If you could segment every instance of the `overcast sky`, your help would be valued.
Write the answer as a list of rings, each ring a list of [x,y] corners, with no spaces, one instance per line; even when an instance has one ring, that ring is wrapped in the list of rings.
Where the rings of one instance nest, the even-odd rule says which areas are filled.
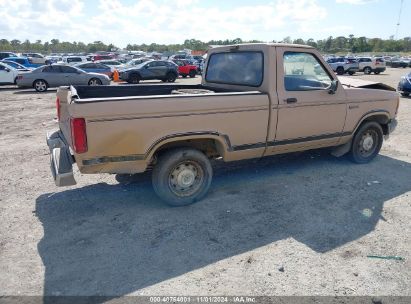
[[[124,48],[128,43],[181,43],[186,39],[195,38],[203,41],[240,38],[247,40],[256,39],[265,41],[280,40],[285,37],[322,39],[327,37],[353,34],[356,36],[377,37],[386,39],[395,34],[401,0],[275,0],[269,1],[221,0],[91,0],[0,0],[0,38],[11,39],[48,41],[55,38],[65,41],[75,41],[90,42],[98,40]],[[398,33],[398,39],[411,35],[411,0],[404,0],[401,22]]]

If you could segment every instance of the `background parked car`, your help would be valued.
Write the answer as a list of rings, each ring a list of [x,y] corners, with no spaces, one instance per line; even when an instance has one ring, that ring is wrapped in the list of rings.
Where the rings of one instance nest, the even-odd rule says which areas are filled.
[[[100,61],[96,61],[96,63],[100,63],[108,66],[112,68],[112,71],[114,71],[114,69],[121,70],[119,69],[125,68],[125,65],[121,62],[117,60],[102,60]]]
[[[359,66],[359,71],[365,72],[363,73],[366,74],[370,74],[373,72],[376,74],[380,74],[380,73],[385,71],[386,70],[386,66],[385,62],[383,58],[360,57],[359,57],[357,60],[358,60]]]
[[[148,61],[134,67],[122,70],[119,75],[121,79],[130,83],[136,84],[143,80],[159,79],[165,82],[175,82],[178,76],[178,68],[176,64],[172,62],[168,61]]]
[[[51,55],[46,57],[49,62],[49,63],[53,63],[62,62],[63,60],[64,59],[60,56]]]
[[[31,68],[36,68],[40,66],[40,64],[34,64],[31,60],[30,58],[24,57],[7,57],[9,58],[5,58],[4,60],[17,62],[18,63],[26,67]]]
[[[85,62],[87,63],[83,63],[75,65],[74,67],[76,67],[84,71],[89,72],[95,73],[104,74],[110,77],[111,78],[113,74],[111,67],[101,63],[91,62]]]
[[[403,96],[409,96],[411,93],[411,73],[409,73],[409,74],[402,77],[398,85],[398,90],[401,94]]]
[[[104,55],[96,54],[98,55],[94,55],[92,58],[92,61],[94,61],[107,60],[114,59],[114,56],[112,55]]]
[[[149,61],[153,60],[152,59],[144,57],[139,58],[133,59],[129,61],[124,64],[124,68],[128,68],[139,65],[145,62]]]
[[[3,62],[0,62],[0,84],[16,84],[16,80],[18,75],[20,72],[20,71],[7,64]]]
[[[395,58],[391,60],[391,67],[394,68],[405,68],[409,66],[409,62],[406,61],[402,59],[398,58]]]
[[[33,70],[33,68],[29,68],[22,65],[16,62],[7,60],[1,60],[0,62],[2,62],[22,72],[29,71]]]
[[[340,57],[336,58],[330,58],[326,61],[335,72],[339,75],[343,75],[345,73],[349,73],[347,74],[352,75],[359,70],[359,63],[353,58],[349,58]]]
[[[63,59],[62,62],[58,62],[58,63],[70,65],[76,65],[82,63],[84,63],[88,62],[86,57],[84,56],[66,56],[61,59]]]
[[[196,65],[190,63],[189,61],[185,60],[173,60],[174,63],[178,65],[178,71],[181,76],[185,78],[188,76],[190,76],[190,78],[194,78],[197,73],[198,68],[197,67]]]
[[[30,72],[19,74],[17,78],[17,85],[20,87],[32,87],[39,92],[44,92],[50,87],[55,87],[65,85],[109,85],[110,81],[109,77],[105,75],[96,73],[88,73],[80,69],[71,66],[54,64],[56,65],[48,65],[40,67]]]
[[[4,59],[5,58],[14,57],[18,57],[15,53],[11,52],[0,52],[0,60]]]
[[[50,62],[46,57],[41,54],[37,53],[22,53],[22,56],[30,58],[30,59],[32,63],[40,65],[49,64]]]

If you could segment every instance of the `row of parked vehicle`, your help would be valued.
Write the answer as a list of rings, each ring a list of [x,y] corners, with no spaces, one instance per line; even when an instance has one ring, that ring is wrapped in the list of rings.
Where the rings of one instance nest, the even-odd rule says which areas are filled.
[[[362,72],[365,74],[372,74],[370,73],[380,74],[386,70],[386,63],[384,59],[380,57],[356,57],[358,58],[350,57],[330,57],[325,59],[326,61],[337,74],[340,75],[346,74],[352,75],[358,72]]]
[[[186,60],[154,60],[147,58],[134,59],[127,63],[123,64],[114,60],[106,60],[69,65],[64,63],[55,63],[41,66],[34,69],[28,68],[12,60],[13,57],[0,61],[0,84],[15,84],[21,88],[32,87],[39,92],[44,92],[50,87],[55,87],[65,85],[109,85],[115,70],[119,71],[119,78],[125,82],[136,84],[143,80],[148,80],[157,79],[166,82],[174,82],[180,75],[183,77],[195,77],[198,71],[196,66],[190,63]]]

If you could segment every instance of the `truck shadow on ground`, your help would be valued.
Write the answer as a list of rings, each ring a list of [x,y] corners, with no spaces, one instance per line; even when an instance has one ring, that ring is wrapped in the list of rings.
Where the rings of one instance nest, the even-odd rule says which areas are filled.
[[[36,199],[36,214],[43,224],[44,236],[37,246],[45,268],[44,295],[101,295],[113,297],[121,296],[208,265],[277,241],[291,237],[319,253],[324,253],[357,239],[373,231],[378,221],[384,220],[381,214],[384,203],[411,190],[411,164],[383,156],[366,165],[355,165],[344,159],[334,159],[322,150],[283,156],[270,157],[256,161],[244,161],[227,164],[216,163],[214,181],[209,194],[203,201],[187,207],[171,208],[159,201],[152,189],[149,174],[125,177],[119,176],[120,183],[112,185],[102,183],[40,196]],[[281,256],[275,256],[272,263],[281,263]],[[94,302],[101,302],[97,297]]]

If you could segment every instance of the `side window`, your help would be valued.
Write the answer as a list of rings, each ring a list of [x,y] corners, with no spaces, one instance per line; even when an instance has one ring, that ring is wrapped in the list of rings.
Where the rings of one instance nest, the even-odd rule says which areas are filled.
[[[331,85],[332,79],[319,60],[311,53],[295,52],[285,52],[283,57],[284,67],[284,82],[286,91],[307,91],[323,89],[328,87]]]
[[[17,59],[15,60],[17,63],[24,64],[25,64],[25,60],[23,59]]]
[[[60,68],[63,74],[64,73],[76,73],[77,71],[76,69],[71,67],[65,66],[60,66]]]

